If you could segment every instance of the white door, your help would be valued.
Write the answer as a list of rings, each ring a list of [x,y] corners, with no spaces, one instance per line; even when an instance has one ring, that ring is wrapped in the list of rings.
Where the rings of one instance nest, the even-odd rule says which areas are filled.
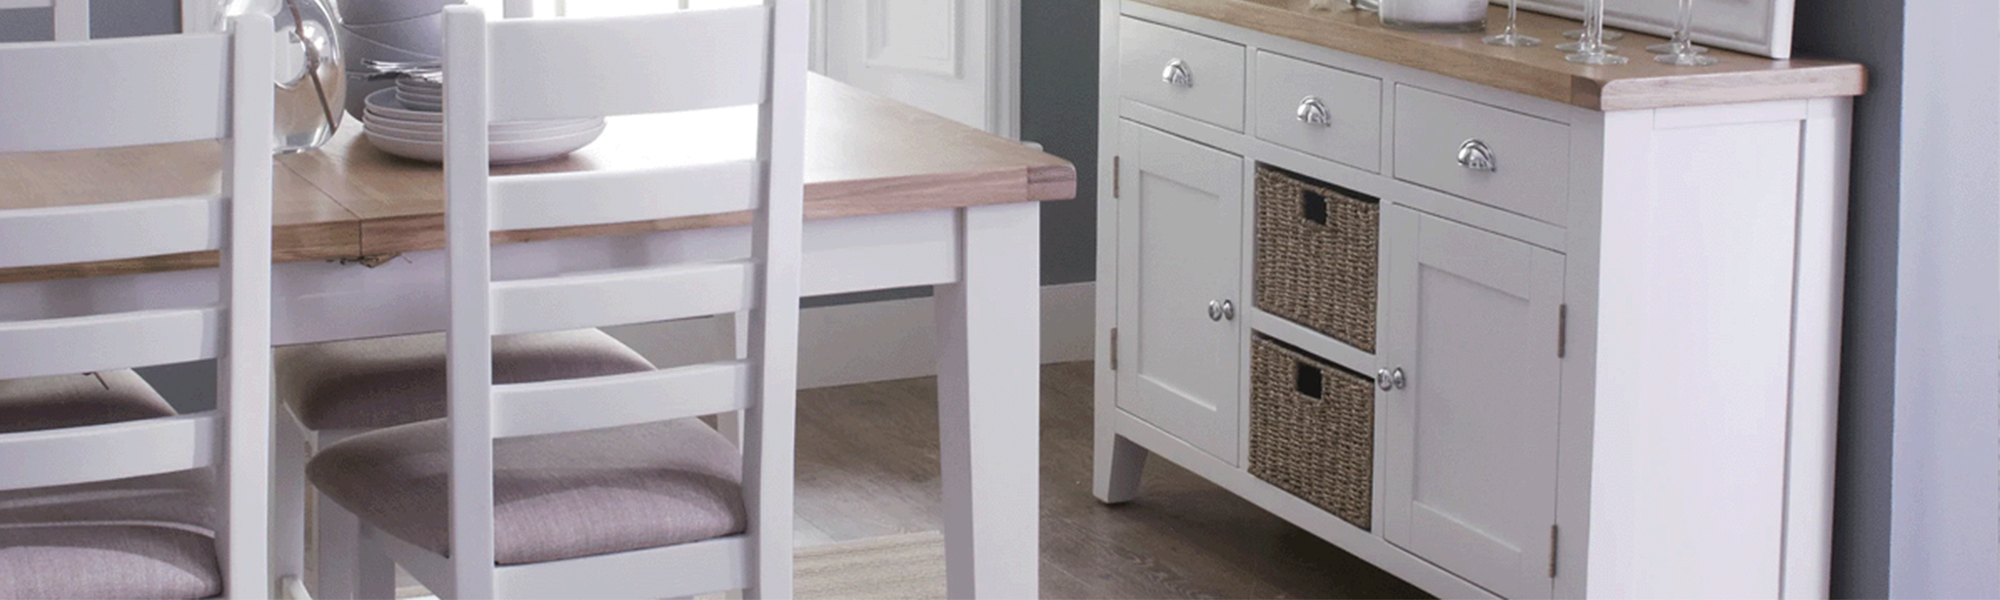
[[[1549,250],[1399,206],[1385,210],[1389,316],[1382,358],[1387,369],[1402,369],[1404,385],[1379,395],[1385,446],[1384,536],[1393,543],[1505,598],[1548,598],[1552,593],[1551,554],[1555,508],[1558,410],[1561,373],[1559,343],[1565,257]]]
[[[1006,137],[1018,138],[1019,0],[815,0],[814,69],[831,78]]]
[[[1121,123],[1119,190],[1118,370],[1117,401],[1119,408],[1233,465],[1238,463],[1241,342],[1238,315],[1212,312],[1209,305],[1227,302],[1240,312],[1243,175],[1241,158],[1128,121]]]

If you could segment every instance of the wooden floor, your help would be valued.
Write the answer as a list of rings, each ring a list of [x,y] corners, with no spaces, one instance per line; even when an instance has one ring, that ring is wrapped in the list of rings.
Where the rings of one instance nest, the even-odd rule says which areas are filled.
[[[1140,498],[1118,507],[1104,506],[1091,495],[1092,378],[1090,362],[1049,365],[1042,370],[1041,596],[1049,598],[1420,598],[1428,595],[1164,460],[1149,459]],[[935,379],[925,378],[802,391],[798,402],[797,545],[810,545],[940,528]]]

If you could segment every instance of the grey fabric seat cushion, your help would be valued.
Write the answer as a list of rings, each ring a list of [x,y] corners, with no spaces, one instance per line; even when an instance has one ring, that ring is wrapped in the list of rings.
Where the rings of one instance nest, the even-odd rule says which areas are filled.
[[[213,477],[207,469],[110,481],[0,493],[0,598],[206,598],[222,592],[222,581],[211,528]]]
[[[686,543],[744,532],[746,520],[742,497],[740,451],[717,432],[695,418],[674,421],[495,441],[495,563],[503,565],[533,563]],[[330,446],[311,460],[306,474],[321,491],[366,522],[413,545],[441,554],[448,554],[448,434],[445,420],[434,420],[365,433]]]
[[[101,424],[176,415],[169,404],[142,378],[131,370],[113,370],[95,374],[79,374],[8,380],[0,380],[0,433],[7,433]]]
[[[222,586],[212,537],[182,529],[142,525],[106,524],[56,524],[0,527],[0,598],[207,598],[221,593]]]
[[[445,335],[437,333],[322,343],[279,348],[274,351],[275,389],[304,426],[313,430],[374,429],[445,417]],[[633,350],[598,329],[577,330],[496,337],[493,342],[493,377],[495,384],[522,383],[638,372],[653,369],[653,365]]]

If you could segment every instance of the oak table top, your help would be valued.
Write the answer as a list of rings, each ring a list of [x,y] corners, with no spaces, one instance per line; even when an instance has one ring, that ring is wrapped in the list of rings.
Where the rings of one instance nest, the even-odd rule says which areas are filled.
[[[1524,11],[1519,13],[1518,28],[1522,33],[1545,40],[1541,47],[1513,48],[1483,44],[1484,33],[1427,33],[1384,28],[1375,13],[1348,8],[1345,2],[1332,2],[1333,9],[1313,8],[1311,0],[1134,0],[1150,5],[1391,63],[1584,108],[1604,111],[1859,95],[1866,91],[1865,69],[1858,63],[1800,58],[1777,60],[1720,49],[1710,49],[1720,64],[1703,67],[1679,67],[1658,63],[1642,50],[1621,52],[1633,59],[1624,65],[1590,66],[1570,63],[1548,45],[1564,40],[1559,32],[1579,27],[1576,21]],[[1619,46],[1637,49],[1666,40],[1630,31]],[[1489,30],[1505,26],[1505,7],[1490,6]]]
[[[805,162],[805,214],[809,220],[1003,203],[1068,199],[1076,194],[1076,172],[1066,160],[814,74],[808,84]],[[274,257],[278,262],[346,260],[373,263],[400,253],[444,247],[443,174],[439,165],[389,156],[362,139],[359,123],[349,119],[331,141],[317,150],[277,157],[274,163]],[[0,155],[0,210],[215,193],[220,181],[220,147],[211,142],[80,152]],[[602,138],[565,158],[495,169],[495,174],[614,169],[750,156],[750,135],[715,136],[755,125],[751,109],[727,109],[706,114],[611,119]],[[0,283],[213,267],[217,257],[211,252],[73,265],[0,270]],[[748,224],[747,213],[601,226],[494,233],[498,242]]]

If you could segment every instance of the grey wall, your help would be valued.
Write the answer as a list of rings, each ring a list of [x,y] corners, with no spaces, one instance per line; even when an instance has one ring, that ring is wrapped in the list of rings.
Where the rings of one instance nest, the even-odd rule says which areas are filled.
[[[1078,172],[1077,199],[1042,205],[1042,275],[1044,285],[1090,281],[1095,278],[1095,220],[1097,104],[1098,4],[1079,0],[1022,0],[1021,139],[1041,143],[1045,151],[1073,162]]]
[[[2000,219],[1996,219],[1996,137],[2000,124],[2000,16],[1991,0],[1822,0],[1799,5],[1795,38],[1800,54],[1860,61],[1870,67],[1870,91],[1856,102],[1843,365],[1836,481],[1833,595],[1845,598],[2000,597],[2000,407],[1995,306],[2000,306]]]
[[[1891,464],[1890,451],[1893,432],[1898,220],[1899,216],[1903,46],[1903,0],[1821,0],[1810,10],[1796,11],[1795,52],[1801,55],[1837,58],[1861,62],[1868,68],[1869,92],[1855,100],[1840,401],[1837,438],[1831,594],[1837,598],[1886,598],[1888,593]]]

